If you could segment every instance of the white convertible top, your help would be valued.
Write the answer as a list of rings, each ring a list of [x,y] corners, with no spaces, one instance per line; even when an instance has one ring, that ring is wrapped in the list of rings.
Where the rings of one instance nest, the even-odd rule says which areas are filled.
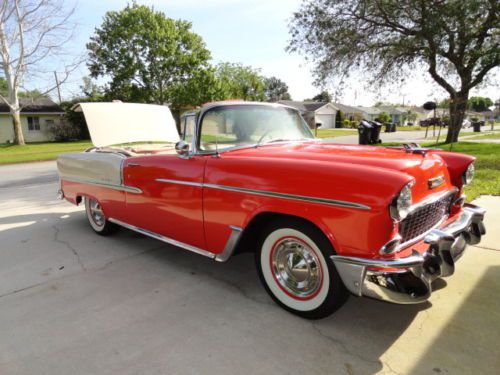
[[[170,142],[174,143],[180,140],[173,117],[168,107],[159,105],[118,102],[102,102],[80,103],[73,108],[77,111],[83,111],[92,141],[93,145],[97,147],[101,147],[119,144],[135,142],[147,142],[151,141]]]

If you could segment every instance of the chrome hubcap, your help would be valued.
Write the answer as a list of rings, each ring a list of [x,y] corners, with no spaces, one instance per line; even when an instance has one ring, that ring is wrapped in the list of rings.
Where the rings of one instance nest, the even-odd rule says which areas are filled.
[[[275,246],[272,253],[271,260],[273,272],[277,281],[284,290],[295,297],[304,299],[312,296],[317,293],[321,286],[322,276],[320,262],[315,252],[304,243],[298,240],[289,238],[280,240]]]
[[[91,217],[94,222],[97,226],[103,226],[105,222],[105,218],[101,207],[98,202],[94,200],[90,200],[89,202],[90,214]]]

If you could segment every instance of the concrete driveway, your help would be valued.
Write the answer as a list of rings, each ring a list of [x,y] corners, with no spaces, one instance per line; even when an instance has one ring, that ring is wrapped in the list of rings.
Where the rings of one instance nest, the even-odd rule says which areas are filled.
[[[220,264],[125,230],[112,237],[98,237],[89,228],[81,208],[54,199],[58,185],[53,162],[0,167],[0,374],[218,374],[472,374],[496,373],[500,367],[497,344],[500,333],[500,237],[498,231],[500,220],[500,197],[483,197],[477,202],[490,210],[487,217],[488,235],[479,247],[470,247],[458,265],[454,276],[436,283],[436,290],[429,303],[407,306],[393,305],[371,300],[352,297],[342,309],[327,319],[312,322],[295,317],[277,307],[259,284],[252,256],[247,254],[236,257],[226,264]]]

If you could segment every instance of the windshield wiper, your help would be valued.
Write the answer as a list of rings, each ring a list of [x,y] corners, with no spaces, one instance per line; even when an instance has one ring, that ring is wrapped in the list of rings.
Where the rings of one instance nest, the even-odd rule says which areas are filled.
[[[265,142],[262,142],[255,145],[257,147],[262,145],[280,142],[288,142],[301,141],[312,140],[314,139],[304,138],[292,139],[280,138],[276,138],[278,139],[273,139],[269,141]]]

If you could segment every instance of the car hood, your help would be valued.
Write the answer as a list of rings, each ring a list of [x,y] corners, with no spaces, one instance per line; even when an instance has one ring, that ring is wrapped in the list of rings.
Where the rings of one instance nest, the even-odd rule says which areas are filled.
[[[409,153],[399,148],[395,148],[374,146],[364,146],[350,145],[316,142],[295,142],[293,143],[280,143],[264,145],[257,147],[231,151],[228,155],[252,157],[265,157],[295,159],[301,160],[305,159],[310,160],[342,162],[351,164],[372,165],[378,167],[402,171],[406,171],[414,167],[422,164],[426,158],[422,154]]]
[[[83,111],[85,118],[93,144],[97,147],[101,147],[126,143],[156,141],[173,143],[178,142],[179,138],[174,119],[168,107],[158,105],[118,102],[80,103],[73,107],[75,111]]]
[[[417,195],[424,196],[428,194],[428,180],[443,174],[446,183],[440,189],[450,187],[448,170],[442,158],[433,152],[421,153],[408,152],[401,148],[349,145],[320,142],[288,142],[290,143],[271,144],[229,152],[226,156],[265,158],[280,158],[326,162],[362,165],[379,169],[386,169],[403,172],[415,178],[416,184],[414,190],[418,191]]]

